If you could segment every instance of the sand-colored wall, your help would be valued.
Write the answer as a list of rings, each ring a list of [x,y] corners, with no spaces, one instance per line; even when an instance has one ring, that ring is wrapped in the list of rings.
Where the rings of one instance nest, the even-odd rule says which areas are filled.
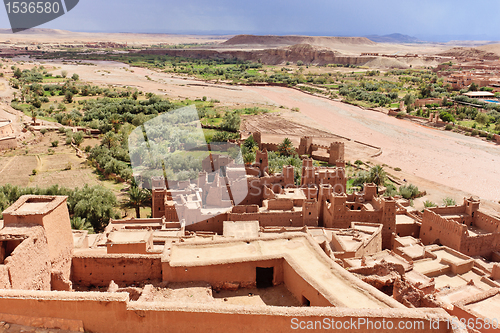
[[[1,138],[0,141],[0,150],[14,149],[17,148],[17,141],[15,137],[12,137],[8,138]]]
[[[119,284],[129,284],[151,280],[162,280],[162,268],[160,255],[103,255],[101,256],[75,256],[72,261],[72,274],[71,278],[73,283],[84,286],[108,286],[111,280]]]
[[[299,275],[296,271],[288,262],[284,260],[283,263],[283,272],[284,282],[287,288],[295,297],[299,302],[303,302],[303,297],[307,298],[310,302],[310,306],[323,306],[325,307],[333,305],[326,298]]]
[[[57,271],[62,272],[64,278],[69,280],[71,269],[71,259],[74,247],[68,208],[67,207],[67,197],[52,197],[61,200],[55,208],[44,214],[32,213],[21,215],[6,213],[4,215],[4,225],[7,226],[18,224],[39,225],[43,226],[47,240],[53,272]],[[31,198],[40,199],[40,197],[34,196],[22,196],[11,208]],[[42,199],[46,200],[51,197],[43,197]]]
[[[411,236],[415,238],[419,238],[420,232],[420,225],[421,224],[417,223],[410,224],[404,223],[400,224],[396,224],[396,232],[398,236],[403,237],[407,236]]]
[[[145,242],[142,243],[138,242],[139,243],[118,244],[114,244],[110,243],[106,244],[107,246],[107,253],[110,254],[147,254],[148,250],[151,246]]]
[[[304,220],[301,211],[274,211],[276,212],[256,213],[246,213],[242,214],[228,213],[228,220],[233,221],[259,221],[259,225],[263,227],[270,226],[283,226],[300,227],[304,226]]]
[[[484,213],[480,211],[477,211],[474,218],[474,225],[482,229],[492,233],[496,232],[500,232],[500,219],[494,217],[490,215]]]
[[[202,221],[194,224],[186,225],[186,230],[191,231],[212,231],[218,234],[223,235],[223,222],[228,221],[228,217],[229,213],[224,213]]]
[[[47,215],[43,217],[43,227],[44,227],[48,242],[53,271],[61,271],[66,279],[69,279],[71,271],[71,257],[72,259],[74,245],[68,208],[66,203],[67,199],[65,199],[61,204]]]
[[[5,259],[2,271],[4,276],[0,280],[4,281],[4,287],[23,290],[51,290],[51,265],[49,257],[49,249],[43,228],[38,226],[28,228],[23,228],[25,232],[19,232],[28,236],[28,238],[24,239],[15,249],[10,256]],[[8,272],[7,276],[4,275]],[[11,281],[6,285],[9,280]]]
[[[236,263],[190,267],[182,266],[172,267],[169,262],[162,262],[163,281],[174,282],[205,281],[216,287],[221,287],[225,282],[238,283],[243,287],[255,287],[256,283],[256,267],[262,267],[267,268],[274,267],[274,275],[273,284],[277,285],[283,282],[283,259],[272,259],[268,260],[251,261]]]
[[[137,302],[128,302],[128,294],[94,293],[76,293],[60,292],[56,293],[34,292],[4,291],[0,301],[0,309],[6,313],[25,316],[28,312],[31,316],[43,318],[48,317],[75,320],[82,320],[85,330],[97,333],[176,332],[210,333],[215,332],[248,332],[254,333],[267,332],[271,333],[290,332],[294,322],[322,322],[326,320],[358,322],[358,318],[365,318],[373,322],[378,321],[392,322],[393,327],[398,327],[399,322],[414,322],[421,321],[426,325],[421,329],[411,330],[416,333],[439,333],[452,332],[444,320],[451,318],[441,309],[416,309],[358,310],[327,308],[292,308],[272,307],[258,308],[224,305],[174,305]],[[370,332],[374,330],[357,327],[340,331],[349,333]],[[430,327],[428,319],[441,320],[440,324]],[[324,327],[324,331],[333,331]]]
[[[440,216],[433,211],[425,209],[420,232],[420,238],[425,246],[426,245],[432,244],[437,241],[441,244],[447,246],[456,250],[460,250],[462,239],[467,231],[467,226],[451,220],[448,220]]]
[[[491,234],[479,235],[471,237],[467,237],[462,241],[461,246],[458,250],[463,253],[469,256],[481,256],[489,258],[494,250],[500,249],[500,233]]]

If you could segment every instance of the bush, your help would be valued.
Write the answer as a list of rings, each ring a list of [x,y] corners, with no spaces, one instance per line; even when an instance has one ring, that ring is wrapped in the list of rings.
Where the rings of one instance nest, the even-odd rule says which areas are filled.
[[[67,137],[65,141],[66,145],[70,145],[73,141],[72,137]]]
[[[446,112],[441,112],[440,115],[441,120],[445,122],[455,122],[455,118],[450,113]]]
[[[43,135],[45,135],[47,131],[48,130],[44,128],[40,130],[40,133]]]
[[[388,196],[392,197],[398,194],[398,190],[397,189],[393,184],[390,184],[386,186],[386,188],[385,195]]]
[[[447,124],[445,128],[445,130],[449,131],[453,129],[453,125],[451,124]]]
[[[37,175],[38,172],[37,169],[33,169],[32,171],[32,175]]]
[[[60,132],[58,133],[64,134],[66,131],[67,130],[63,127],[59,127],[58,131]]]
[[[473,136],[477,136],[479,133],[479,131],[475,129],[471,132],[472,137]]]
[[[402,171],[402,169],[398,167],[394,168],[395,171]]]
[[[53,148],[54,147],[58,147],[59,142],[60,141],[56,140],[51,142]]]
[[[436,207],[437,205],[431,201],[427,200],[424,203],[424,207],[427,208]]]
[[[454,206],[456,205],[456,201],[452,198],[451,197],[447,197],[443,199],[443,205],[446,206]]]
[[[416,198],[419,194],[420,193],[418,189],[419,188],[412,184],[407,184],[409,185],[401,185],[399,191],[401,196],[407,200]]]
[[[405,118],[406,116],[407,115],[403,112],[399,112],[396,116],[396,118],[401,119]]]

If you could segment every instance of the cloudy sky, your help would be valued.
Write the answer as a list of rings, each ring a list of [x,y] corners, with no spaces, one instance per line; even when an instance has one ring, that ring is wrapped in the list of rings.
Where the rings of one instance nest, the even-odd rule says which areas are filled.
[[[500,16],[500,0],[478,0],[474,1],[454,0],[255,0],[182,0],[81,0],[77,7],[64,16],[40,27],[76,31],[105,32],[187,33],[206,34],[298,34],[340,36],[361,36],[373,34],[381,35],[395,33],[400,33],[418,37],[427,40],[444,41],[454,39],[479,39],[500,40],[499,20]],[[10,28],[5,9],[0,9],[0,28]]]

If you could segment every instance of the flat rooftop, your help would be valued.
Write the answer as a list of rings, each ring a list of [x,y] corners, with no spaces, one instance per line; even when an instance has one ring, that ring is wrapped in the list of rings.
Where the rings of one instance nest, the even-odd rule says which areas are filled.
[[[396,224],[415,224],[416,222],[414,219],[406,215],[396,215]]]
[[[4,211],[4,215],[41,215],[46,214],[56,208],[60,205],[65,202],[67,197],[63,196],[46,196],[24,195],[19,198],[15,203]]]
[[[500,311],[500,293],[488,298],[466,305],[465,308],[473,311],[478,314],[486,318],[498,318]]]
[[[248,238],[257,238],[259,235],[259,221],[239,221],[235,222],[231,221],[223,221],[223,236],[226,237],[241,238],[239,239]]]
[[[146,243],[152,235],[152,232],[147,230],[135,230],[131,231],[127,230],[121,230],[117,231],[112,231],[108,237],[107,242],[113,244],[123,244],[142,243]]]
[[[300,272],[307,275],[307,279],[314,285],[320,286],[328,299],[332,299],[333,303],[340,303],[349,308],[390,308],[394,306],[384,302],[367,290],[363,290],[356,282],[355,278],[333,262],[329,262],[319,254],[306,237],[295,237],[266,240],[257,240],[248,242],[242,241],[227,242],[216,244],[192,244],[174,245],[170,252],[170,266],[203,266],[237,262],[252,261],[263,259],[284,257],[300,267]]]
[[[457,265],[465,262],[471,259],[463,255],[456,253],[453,252],[447,249],[439,249],[441,250],[432,251],[432,253],[436,255],[438,257],[438,261],[444,259],[449,262]]]
[[[495,97],[495,94],[490,92],[484,91],[473,91],[469,92],[462,94],[469,97]]]

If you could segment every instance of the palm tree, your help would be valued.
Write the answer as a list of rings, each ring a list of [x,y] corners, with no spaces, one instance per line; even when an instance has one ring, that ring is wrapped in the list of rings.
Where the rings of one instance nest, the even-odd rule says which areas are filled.
[[[285,138],[282,143],[278,146],[278,151],[280,155],[285,156],[290,156],[295,154],[295,150],[291,141],[289,138]]]
[[[117,139],[114,133],[112,132],[107,132],[102,140],[102,144],[107,146],[110,150],[112,146],[114,146]]]
[[[140,218],[140,208],[146,206],[151,200],[151,193],[149,190],[140,188],[132,185],[127,193],[128,199],[122,203],[123,208],[134,208],[136,212],[136,218]]]
[[[112,116],[108,118],[108,119],[112,125],[113,128],[115,133],[118,133],[118,131],[121,125],[122,121],[122,120],[119,114],[113,114]]]
[[[74,230],[86,230],[90,232],[88,233],[94,233],[94,230],[90,222],[88,221],[84,218],[79,217],[75,217],[71,219],[71,228]]]
[[[387,177],[386,173],[381,165],[377,165],[373,167],[372,167],[369,172],[368,181],[375,184],[379,186],[384,184]]]

